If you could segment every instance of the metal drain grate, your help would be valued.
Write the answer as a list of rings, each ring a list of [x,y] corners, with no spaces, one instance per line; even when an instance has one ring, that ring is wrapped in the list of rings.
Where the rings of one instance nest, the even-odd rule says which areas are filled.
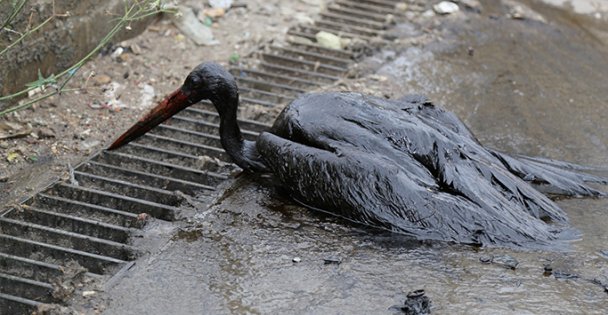
[[[210,103],[202,102],[191,107],[164,123],[136,141],[116,151],[103,151],[74,170],[74,180],[70,183],[58,183],[27,201],[18,209],[11,209],[0,216],[0,314],[28,314],[41,303],[62,302],[53,298],[53,280],[63,274],[62,267],[72,260],[88,269],[90,276],[114,273],[137,256],[137,249],[130,245],[129,237],[144,224],[143,213],[162,220],[174,220],[178,214],[181,197],[175,191],[190,195],[206,190],[211,191],[226,178],[225,171],[236,168],[221,147],[219,136],[219,117]],[[396,0],[337,0],[329,5],[313,25],[299,26],[289,30],[288,35],[311,39],[310,44],[289,38],[284,46],[272,45],[259,54],[252,67],[234,66],[229,70],[237,78],[241,95],[241,109],[251,106],[275,107],[284,105],[302,93],[335,82],[347,71],[355,56],[353,52],[325,48],[314,43],[316,32],[325,31],[347,38],[359,38],[365,40],[379,40],[395,12]],[[256,121],[239,120],[245,138],[253,139],[270,126]]]

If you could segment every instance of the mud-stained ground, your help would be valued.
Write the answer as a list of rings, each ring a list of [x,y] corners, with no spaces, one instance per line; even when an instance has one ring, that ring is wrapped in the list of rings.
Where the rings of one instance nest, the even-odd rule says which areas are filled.
[[[389,314],[389,307],[403,303],[407,292],[423,288],[432,302],[432,312],[438,314],[604,314],[608,306],[608,199],[571,199],[558,201],[570,218],[577,239],[553,251],[470,247],[451,244],[420,242],[358,226],[316,213],[292,203],[268,180],[241,176],[226,183],[210,207],[190,207],[188,218],[171,226],[152,221],[146,233],[155,235],[151,249],[128,270],[111,281],[104,292],[74,302],[74,309],[85,309],[92,304],[110,314]],[[462,118],[485,145],[512,153],[542,156],[608,168],[608,88],[608,23],[602,18],[579,15],[532,1],[488,1],[481,1],[481,10],[465,10],[446,16],[428,16],[422,11],[412,11],[407,23],[395,26],[396,41],[359,64],[360,73],[369,75],[361,79],[343,80],[332,89],[361,91],[394,97],[411,93],[425,94]],[[166,79],[163,92],[168,92],[184,72],[182,68],[165,69],[175,76]],[[179,53],[188,68],[207,56]],[[121,113],[112,128],[122,129],[132,117]],[[155,72],[157,82],[167,77],[161,72]],[[104,143],[117,133],[113,131],[102,138]]]

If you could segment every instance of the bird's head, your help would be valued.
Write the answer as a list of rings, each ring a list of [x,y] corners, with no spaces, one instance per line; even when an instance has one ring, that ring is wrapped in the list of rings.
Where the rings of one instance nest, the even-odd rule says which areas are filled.
[[[231,113],[235,113],[238,105],[238,91],[234,77],[221,66],[215,63],[207,62],[199,65],[188,74],[182,86],[168,96],[142,118],[126,132],[119,137],[108,149],[116,149],[138,138],[153,128],[189,106],[203,100],[211,100],[220,115],[228,115]]]

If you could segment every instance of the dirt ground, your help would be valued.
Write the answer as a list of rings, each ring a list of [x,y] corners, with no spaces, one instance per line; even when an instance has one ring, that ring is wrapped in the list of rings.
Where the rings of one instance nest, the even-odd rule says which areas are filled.
[[[68,174],[69,167],[73,167],[105,146],[156,102],[179,86],[189,71],[200,62],[213,60],[225,64],[237,56],[244,57],[264,44],[274,39],[282,39],[289,27],[299,22],[311,19],[322,9],[325,1],[305,0],[294,1],[272,0],[268,1],[246,1],[246,5],[232,8],[223,16],[216,18],[211,28],[218,44],[211,46],[198,46],[175,27],[170,16],[161,17],[146,29],[144,33],[124,42],[116,43],[83,67],[68,85],[81,90],[50,98],[37,104],[31,108],[0,118],[0,135],[3,128],[23,135],[0,140],[0,205],[9,206],[32,195],[58,178],[65,178]],[[206,1],[180,1],[179,6],[192,8],[196,14],[207,8]],[[112,54],[121,48],[124,52],[118,56]]]

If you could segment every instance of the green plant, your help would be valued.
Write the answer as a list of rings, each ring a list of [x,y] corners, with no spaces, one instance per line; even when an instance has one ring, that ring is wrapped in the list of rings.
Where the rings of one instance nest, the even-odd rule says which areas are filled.
[[[66,88],[66,84],[70,81],[81,67],[111,41],[113,37],[125,28],[129,29],[131,23],[145,18],[154,15],[165,12],[174,13],[174,11],[165,7],[161,0],[124,0],[124,13],[115,19],[116,23],[113,27],[88,54],[68,68],[57,74],[52,74],[45,79],[39,71],[38,80],[26,84],[25,88],[10,95],[0,96],[0,103],[13,100],[18,97],[26,94],[31,91],[38,89],[47,91],[40,96],[26,102],[8,108],[4,110],[0,111],[0,117],[19,110],[27,108],[40,101],[55,95],[75,90]],[[20,37],[5,47],[0,52],[0,57],[10,49],[33,33],[37,31],[56,18],[64,15],[55,13],[53,8],[53,14],[48,18],[36,26],[23,32]],[[13,1],[13,11],[7,20],[2,25],[1,31],[5,30],[7,25],[20,13],[27,0],[20,0],[20,2]]]

